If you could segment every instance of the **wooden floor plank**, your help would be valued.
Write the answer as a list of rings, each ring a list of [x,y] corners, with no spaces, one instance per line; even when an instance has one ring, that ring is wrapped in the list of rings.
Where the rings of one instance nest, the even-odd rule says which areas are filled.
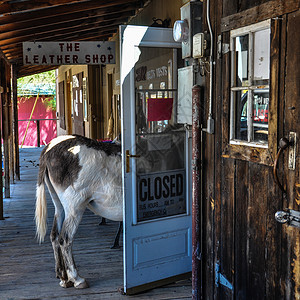
[[[53,253],[49,235],[54,209],[48,194],[48,228],[45,242],[40,245],[36,242],[35,234],[34,213],[36,180],[38,171],[38,158],[42,148],[25,148],[20,150],[21,180],[11,185],[11,199],[4,199],[4,214],[5,220],[0,221],[0,300],[19,300],[27,299],[36,300],[57,299],[64,300],[79,299],[100,300],[131,299],[191,299],[191,280],[186,280],[159,288],[134,296],[124,296],[118,290],[123,286],[123,275],[122,248],[115,250],[110,249],[117,231],[118,223],[108,221],[108,225],[98,226],[101,218],[86,210],[76,234],[73,247],[74,257],[80,274],[88,279],[90,289],[78,290],[74,288],[64,289],[59,286],[59,281],[55,278]]]

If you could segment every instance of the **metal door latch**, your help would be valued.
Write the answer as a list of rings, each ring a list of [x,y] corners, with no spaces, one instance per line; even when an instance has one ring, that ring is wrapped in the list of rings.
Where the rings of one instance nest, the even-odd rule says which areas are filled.
[[[141,156],[139,155],[131,155],[129,151],[130,150],[126,150],[126,173],[129,173],[130,171],[130,164],[129,159],[132,158],[138,158]]]
[[[290,210],[286,211],[278,211],[275,213],[275,217],[276,221],[283,224],[286,223],[291,226],[295,227],[300,228],[300,211]]]
[[[297,136],[295,132],[290,132],[289,135],[289,155],[288,166],[289,170],[295,170],[296,164],[296,150]]]

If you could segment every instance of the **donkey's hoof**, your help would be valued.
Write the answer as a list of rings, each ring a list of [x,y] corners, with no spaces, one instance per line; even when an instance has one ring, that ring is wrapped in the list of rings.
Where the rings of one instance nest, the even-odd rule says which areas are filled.
[[[66,281],[62,280],[60,282],[60,286],[64,288],[67,288],[75,286],[74,285],[74,283],[70,281]]]
[[[77,285],[74,285],[74,287],[78,289],[82,289],[89,288],[89,285],[86,280],[82,282]]]

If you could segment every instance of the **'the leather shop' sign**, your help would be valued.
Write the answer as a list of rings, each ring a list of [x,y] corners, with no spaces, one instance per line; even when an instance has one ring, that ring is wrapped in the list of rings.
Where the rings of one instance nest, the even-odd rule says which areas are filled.
[[[110,41],[98,42],[90,41],[92,42],[23,42],[23,61],[25,65],[79,65],[81,64],[86,65],[109,64],[115,64],[115,42]]]
[[[186,212],[186,181],[185,170],[176,170],[172,171],[139,175],[137,178],[138,211],[138,221],[143,221],[180,214],[181,214]]]

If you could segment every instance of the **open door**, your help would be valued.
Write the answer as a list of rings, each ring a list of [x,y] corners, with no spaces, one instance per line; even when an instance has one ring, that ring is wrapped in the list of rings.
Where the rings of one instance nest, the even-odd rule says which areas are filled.
[[[122,138],[124,205],[124,293],[129,294],[134,294],[153,287],[171,282],[190,274],[192,267],[191,239],[192,233],[191,202],[191,170],[190,166],[191,140],[184,124],[177,124],[177,50],[181,45],[173,40],[171,29],[145,27],[141,26],[121,26],[121,68]]]

